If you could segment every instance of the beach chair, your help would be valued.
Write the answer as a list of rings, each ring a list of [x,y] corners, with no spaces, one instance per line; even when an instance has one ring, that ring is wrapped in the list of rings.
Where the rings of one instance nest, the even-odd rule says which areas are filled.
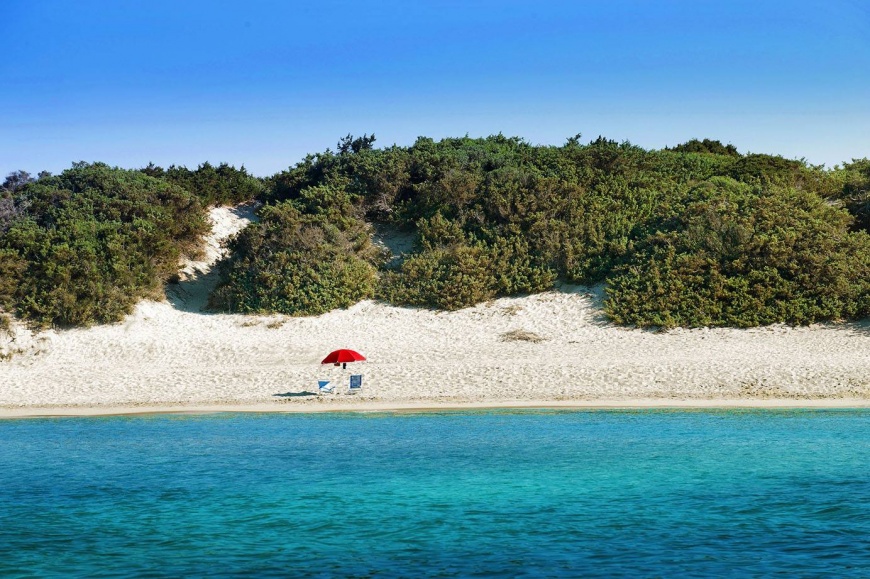
[[[318,390],[320,394],[330,394],[334,392],[335,386],[330,384],[330,380],[318,380]]]
[[[351,375],[349,383],[349,394],[354,394],[361,391],[362,387],[362,375]]]

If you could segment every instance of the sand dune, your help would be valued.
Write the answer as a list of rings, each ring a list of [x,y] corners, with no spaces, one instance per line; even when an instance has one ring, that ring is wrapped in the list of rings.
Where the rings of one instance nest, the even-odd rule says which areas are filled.
[[[725,329],[678,330],[662,333],[610,326],[601,314],[602,289],[567,286],[535,296],[500,299],[453,313],[398,308],[371,301],[313,318],[213,314],[200,311],[215,280],[210,269],[222,252],[220,243],[253,219],[251,208],[216,208],[210,212],[214,226],[205,261],[187,264],[181,283],[169,289],[167,302],[142,302],[126,320],[116,325],[37,334],[18,328],[13,339],[0,337],[0,353],[15,353],[0,365],[0,415],[41,414],[49,407],[102,413],[124,409],[209,408],[287,409],[420,407],[441,405],[582,404],[598,405],[758,403],[805,401],[834,405],[870,403],[870,325],[864,323],[800,327],[774,326],[747,330]],[[351,372],[364,374],[364,393],[357,395],[312,396],[318,379],[334,379],[344,391]],[[326,353],[342,346],[362,351],[370,361],[343,369],[318,364]],[[505,339],[518,330],[541,339],[534,341]]]

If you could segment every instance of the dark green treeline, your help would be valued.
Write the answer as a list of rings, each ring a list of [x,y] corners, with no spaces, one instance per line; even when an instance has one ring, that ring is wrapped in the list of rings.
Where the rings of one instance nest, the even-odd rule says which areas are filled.
[[[706,139],[655,152],[601,138],[582,145],[578,135],[561,147],[533,146],[517,138],[418,140],[412,147],[373,148],[374,137],[343,138],[336,150],[310,155],[292,168],[263,180],[226,165],[126,171],[101,165],[77,165],[57,177],[43,176],[32,182],[16,177],[0,199],[0,307],[40,324],[76,325],[117,320],[141,297],[154,294],[176,269],[179,255],[193,250],[204,230],[206,205],[259,199],[261,219],[231,241],[232,257],[220,265],[223,281],[211,298],[212,307],[231,312],[277,312],[309,316],[374,297],[396,304],[457,310],[495,297],[545,291],[557,281],[607,285],[606,313],[617,323],[641,326],[749,326],[779,322],[794,324],[862,318],[870,313],[870,163],[866,158],[833,171],[769,155],[741,155],[733,146]],[[371,241],[373,226],[405,232],[417,241],[413,251],[401,264],[390,263]]]

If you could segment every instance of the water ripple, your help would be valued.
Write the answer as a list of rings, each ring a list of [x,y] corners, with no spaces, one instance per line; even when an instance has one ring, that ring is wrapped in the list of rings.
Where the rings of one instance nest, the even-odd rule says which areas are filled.
[[[183,575],[328,577],[332,576],[547,577],[577,576],[860,575],[870,569],[870,481],[865,472],[870,460],[870,412],[854,411],[620,412],[488,412],[411,415],[253,415],[0,421],[0,576],[169,577]]]

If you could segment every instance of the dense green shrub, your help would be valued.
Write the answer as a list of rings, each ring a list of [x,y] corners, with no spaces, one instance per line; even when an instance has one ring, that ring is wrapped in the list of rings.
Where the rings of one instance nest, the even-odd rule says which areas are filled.
[[[668,149],[670,150],[682,153],[703,153],[738,157],[740,154],[732,144],[724,145],[718,140],[705,139],[701,140],[696,139],[692,139],[684,143]]]
[[[837,173],[836,177],[841,183],[841,191],[837,197],[843,201],[845,207],[855,218],[854,228],[858,230],[870,231],[870,159],[861,159],[847,164]]]
[[[204,206],[219,205],[233,205],[253,200],[264,192],[263,181],[249,174],[243,165],[240,169],[222,162],[216,168],[206,161],[195,170],[190,170],[183,166],[170,166],[167,170],[151,164],[140,170],[147,175],[165,180],[171,183],[178,185],[197,196]]]
[[[21,257],[17,251],[6,249],[0,249],[0,310],[5,310],[10,311],[14,308],[18,291],[22,276],[27,268],[27,262]]]
[[[419,139],[409,148],[372,149],[370,140],[344,139],[338,149],[307,157],[302,163],[274,177],[264,202],[290,201],[303,215],[316,215],[343,228],[362,219],[389,223],[417,233],[417,249],[399,266],[383,273],[376,295],[392,303],[456,309],[498,296],[544,291],[558,278],[579,283],[608,282],[615,286],[610,308],[615,320],[640,325],[742,325],[780,321],[798,323],[863,315],[861,283],[835,275],[838,267],[861,272],[862,237],[845,237],[838,246],[821,243],[825,235],[843,235],[848,216],[825,203],[839,199],[861,220],[867,206],[862,167],[838,173],[772,155],[740,155],[735,147],[710,140],[693,140],[672,149],[653,151],[599,137],[582,146],[578,134],[561,147],[535,147],[518,138],[499,135],[486,138]],[[710,265],[726,258],[694,247],[697,230],[715,225],[697,217],[691,225],[685,220],[732,189],[740,192],[740,212],[726,217],[751,222],[756,237],[775,235],[781,221],[811,214],[832,229],[806,232],[798,219],[792,226],[824,247],[828,276],[813,277],[809,272],[819,266],[805,245],[784,243],[776,259],[762,259],[768,249],[740,245],[752,258],[728,265]],[[668,300],[656,303],[636,285],[650,283]],[[801,270],[789,270],[788,262],[804,264]],[[761,200],[780,200],[769,208]],[[696,303],[696,310],[675,310]]]
[[[210,307],[230,312],[249,313],[277,312],[293,315],[315,315],[339,308],[346,308],[361,300],[373,296],[377,271],[373,264],[376,252],[370,244],[367,230],[350,222],[348,227],[342,229],[320,214],[303,214],[289,201],[263,207],[260,221],[247,227],[230,242],[231,258],[220,263],[223,282],[211,296]]]
[[[380,298],[395,304],[431,307],[448,310],[454,310],[474,305],[500,295],[513,295],[523,293],[535,293],[552,288],[556,273],[536,263],[529,254],[527,243],[520,238],[499,238],[493,246],[456,244],[448,246],[430,247],[404,261],[399,271],[388,271],[383,277],[378,294]]]
[[[298,199],[304,191],[313,187],[327,186],[333,190],[340,190],[346,193],[346,199],[358,206],[360,215],[375,221],[390,221],[400,193],[408,187],[409,155],[407,150],[398,147],[379,150],[361,148],[355,152],[352,148],[345,148],[344,152],[336,154],[331,151],[307,156],[299,164],[268,179],[266,189],[260,198],[265,204]]]
[[[164,281],[177,272],[180,255],[199,251],[201,237],[207,227],[199,201],[181,188],[138,172],[110,168],[106,165],[78,163],[58,176],[41,178],[18,189],[13,193],[13,202],[21,210],[0,232],[0,306],[39,326],[54,325],[67,326],[118,321],[142,297],[160,295]]]
[[[867,231],[870,225],[870,161],[856,161],[833,171],[776,156],[740,153],[719,141],[694,139],[671,149],[653,151],[599,137],[584,145],[577,134],[561,146],[534,146],[517,137],[419,139],[410,147],[373,148],[374,136],[346,137],[332,150],[310,155],[289,169],[262,181],[228,165],[162,168],[151,165],[137,172],[114,171],[103,165],[80,165],[60,176],[11,174],[0,192],[0,307],[43,323],[77,324],[116,319],[140,296],[159,291],[160,281],[175,271],[178,252],[191,251],[204,227],[202,205],[258,200],[264,204],[261,223],[249,227],[232,242],[233,256],[220,267],[224,279],[210,302],[214,308],[240,312],[283,312],[295,315],[317,314],[374,295],[393,303],[456,310],[494,297],[546,291],[558,279],[587,284],[605,282],[611,288],[606,308],[616,322],[644,326],[746,325],[856,318],[867,314]],[[371,223],[413,233],[417,244],[402,264],[382,262],[370,242]]]
[[[742,184],[727,178],[715,178],[694,188],[688,206],[668,230],[651,235],[638,249],[630,262],[610,278],[605,310],[617,323],[641,326],[733,326],[744,327],[777,322],[800,324],[866,316],[870,311],[870,237],[864,233],[849,233],[850,217],[846,212],[831,206],[817,196],[792,189],[765,189]]]
[[[496,280],[490,268],[487,252],[478,246],[456,245],[447,248],[429,249],[413,256],[403,263],[400,272],[387,272],[381,286],[380,297],[397,304],[433,307],[448,310],[457,310],[495,297]]]

